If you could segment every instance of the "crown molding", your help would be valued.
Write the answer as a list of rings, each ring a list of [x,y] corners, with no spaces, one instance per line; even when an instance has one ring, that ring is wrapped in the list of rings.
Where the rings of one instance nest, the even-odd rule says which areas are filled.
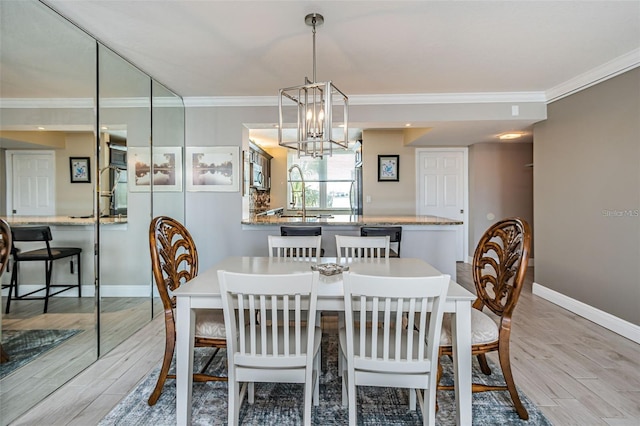
[[[62,108],[77,109],[94,108],[94,98],[0,98],[0,108],[15,109],[39,109]]]
[[[480,103],[509,103],[542,102],[546,101],[544,92],[483,92],[479,93],[453,93],[431,94],[353,95],[349,96],[349,105],[395,105],[418,104],[447,104]],[[230,96],[228,97],[185,97],[184,102],[186,107],[268,106],[272,107],[278,105],[278,96],[258,96],[254,97]]]
[[[553,102],[570,95],[607,80],[637,67],[640,66],[640,48],[631,51],[593,69],[587,72],[577,76],[546,91],[547,104]]]
[[[265,106],[270,107],[278,105],[278,96],[223,96],[215,97],[183,97],[185,107],[234,107],[257,106]]]
[[[53,109],[57,108],[64,109],[91,109],[95,107],[95,98],[0,98],[0,108],[13,109]],[[100,101],[100,108],[149,108],[151,103],[148,97],[127,97],[125,98],[102,98]],[[182,106],[182,103],[172,98],[153,98],[154,106]]]
[[[407,94],[385,95],[356,95],[348,97],[350,105],[395,105],[418,104],[465,104],[488,103],[515,103],[538,102],[545,102],[545,96],[544,92],[478,92],[474,93],[461,93]]]
[[[349,95],[349,105],[408,105],[431,104],[466,104],[489,103],[532,103],[543,102],[550,103],[640,66],[640,49],[635,49],[617,58],[545,91],[527,92],[497,92],[410,94],[387,94]],[[278,105],[278,96],[223,96],[221,97],[184,97],[184,107],[273,107]],[[93,108],[95,103],[93,98],[0,98],[0,108]],[[110,108],[121,107],[150,107],[149,98],[123,98],[101,99],[100,107]],[[154,99],[154,106],[179,106],[175,99],[165,100]]]

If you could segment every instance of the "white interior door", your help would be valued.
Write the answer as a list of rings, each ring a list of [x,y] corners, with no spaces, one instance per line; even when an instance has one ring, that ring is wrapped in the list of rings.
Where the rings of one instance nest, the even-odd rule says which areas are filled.
[[[418,180],[417,215],[431,215],[463,221],[464,225],[459,227],[457,234],[457,261],[465,261],[467,249],[467,223],[468,219],[467,208],[467,148],[426,148],[417,150],[417,166]]]
[[[7,189],[7,206],[11,214],[25,216],[36,215],[55,216],[55,157],[53,151],[25,151],[7,151],[7,171],[10,178]]]

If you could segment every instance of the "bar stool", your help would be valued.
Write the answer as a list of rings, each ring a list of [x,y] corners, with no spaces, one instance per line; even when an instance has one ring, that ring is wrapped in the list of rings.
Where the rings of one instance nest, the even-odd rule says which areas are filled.
[[[5,312],[9,314],[11,300],[45,300],[43,313],[47,313],[49,298],[63,292],[78,287],[78,297],[81,297],[81,256],[82,249],[77,247],[51,247],[52,234],[49,226],[33,226],[31,227],[15,227],[11,229],[12,237],[12,245],[11,252],[13,259],[12,271]],[[45,287],[21,295],[18,294],[19,262],[36,262],[38,261],[45,262]],[[77,276],[77,284],[51,284],[53,269],[53,261],[71,257],[76,255],[78,267]],[[47,247],[28,251],[22,251],[15,246],[15,242],[44,242]],[[74,273],[73,262],[70,258],[70,273]],[[42,291],[46,292],[44,296],[31,296]],[[51,288],[60,288],[55,292],[51,293]]]
[[[281,236],[321,236],[322,232],[322,228],[319,226],[280,226]],[[325,249],[321,248],[320,257],[324,257],[324,250]]]
[[[361,236],[390,236],[390,250],[389,257],[400,257],[400,250],[402,231],[402,226],[364,226],[360,228]]]

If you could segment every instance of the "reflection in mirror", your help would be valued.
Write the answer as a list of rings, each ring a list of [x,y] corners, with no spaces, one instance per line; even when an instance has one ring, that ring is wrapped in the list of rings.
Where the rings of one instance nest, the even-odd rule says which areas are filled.
[[[185,122],[184,105],[181,98],[171,91],[154,80],[152,86],[152,148],[154,152],[167,149],[177,152],[182,152],[184,146]],[[172,217],[185,224],[184,205],[184,185],[175,185],[172,191],[167,191],[167,185],[153,185],[153,212],[152,216],[166,215]],[[154,293],[153,314],[162,313],[162,303],[156,290]],[[180,175],[174,177],[175,182],[184,182],[184,167],[177,167],[172,171]]]
[[[99,125],[101,133],[99,159],[99,204],[101,219],[99,228],[100,296],[99,328],[100,332],[100,355],[105,354],[151,319],[151,272],[148,243],[148,229],[151,217],[151,191],[132,192],[127,175],[131,170],[131,151],[140,148],[148,150],[151,137],[151,78],[142,72],[105,46],[98,44],[99,90]]]
[[[92,216],[94,212],[95,178],[89,174],[89,181],[73,183],[70,177],[70,157],[90,158],[90,171],[95,171],[96,133],[95,116],[96,41],[35,0],[2,1],[0,17],[1,62],[0,87],[0,216],[6,217],[12,227],[33,223],[50,225],[55,245],[82,247],[81,266],[82,297],[73,289],[50,299],[47,314],[43,314],[44,300],[12,300],[9,313],[5,313],[10,272],[2,276],[3,289],[2,306],[2,343],[9,356],[9,362],[0,364],[0,425],[9,423],[96,360],[97,350],[93,249],[95,238]],[[36,218],[44,209],[30,210],[25,200],[24,185],[18,190],[17,181],[32,179],[19,173],[18,161],[35,157],[48,159],[43,164],[50,166],[52,183],[45,197],[50,216]],[[42,287],[45,279],[42,264],[22,265],[19,271],[20,294]],[[54,262],[53,276],[59,283],[74,282],[79,271],[76,264],[72,274],[68,262]],[[29,342],[36,342],[31,351],[25,345]],[[89,216],[85,219],[73,219],[69,216]]]

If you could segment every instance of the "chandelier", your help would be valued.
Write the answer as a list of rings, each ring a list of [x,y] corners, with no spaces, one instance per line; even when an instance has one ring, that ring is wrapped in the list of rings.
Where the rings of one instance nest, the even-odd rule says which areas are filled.
[[[312,27],[313,43],[313,80],[311,81],[306,77],[303,85],[279,89],[278,107],[279,111],[278,140],[279,145],[288,148],[298,150],[298,156],[308,156],[322,158],[325,154],[331,156],[334,147],[346,149],[348,144],[348,97],[331,82],[316,82],[316,27],[324,23],[324,17],[316,12],[305,16],[305,23]],[[290,122],[297,122],[295,139],[283,128]],[[332,134],[334,126],[341,130],[336,132],[342,140]]]

